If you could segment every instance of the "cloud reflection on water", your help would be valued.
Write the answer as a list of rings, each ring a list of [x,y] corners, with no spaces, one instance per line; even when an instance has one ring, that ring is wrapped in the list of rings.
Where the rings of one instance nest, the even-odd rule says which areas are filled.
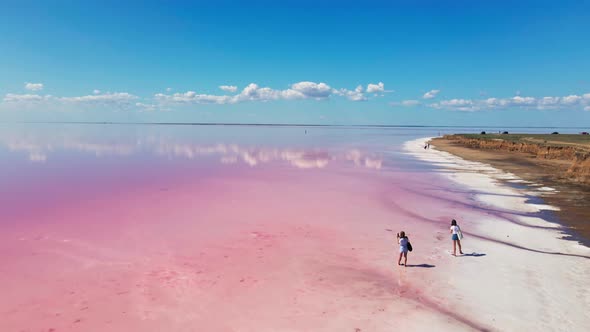
[[[200,156],[217,154],[221,156],[220,162],[224,164],[232,164],[242,162],[250,166],[254,166],[275,161],[284,161],[297,168],[323,168],[327,166],[329,162],[338,158],[327,151],[321,150],[312,150],[285,148],[286,149],[272,148],[260,148],[244,147],[234,144],[218,144],[211,146],[203,146],[187,144],[161,143],[154,148],[156,153],[164,155],[192,159]]]
[[[30,161],[37,162],[45,162],[48,158],[48,154],[61,150],[79,151],[80,152],[91,153],[98,157],[112,155],[131,155],[136,149],[133,145],[127,144],[105,143],[96,143],[77,141],[66,139],[42,143],[40,139],[28,137],[14,140],[2,141],[9,151],[16,152],[26,152]]]
[[[223,164],[232,164],[243,163],[253,167],[272,162],[284,162],[294,167],[302,169],[324,168],[334,161],[343,161],[352,162],[355,166],[376,169],[382,168],[382,158],[364,153],[359,149],[351,149],[343,151],[332,151],[316,148],[287,148],[242,146],[237,144],[228,144],[222,143],[203,145],[176,141],[172,138],[150,137],[129,142],[122,143],[110,141],[102,141],[98,138],[83,137],[72,135],[62,135],[43,137],[39,135],[0,135],[0,144],[5,146],[11,152],[25,152],[31,162],[46,162],[51,154],[60,151],[72,151],[92,154],[97,157],[114,156],[127,156],[142,152],[147,152],[157,156],[172,158],[194,159],[207,156],[219,156],[219,162]]]

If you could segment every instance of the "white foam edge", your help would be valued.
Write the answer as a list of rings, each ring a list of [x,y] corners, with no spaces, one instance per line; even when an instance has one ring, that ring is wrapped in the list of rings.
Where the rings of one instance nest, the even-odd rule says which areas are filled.
[[[452,170],[451,172],[441,172],[440,175],[449,179],[454,182],[472,189],[476,189],[479,193],[474,194],[474,199],[488,206],[509,212],[517,212],[532,213],[546,210],[559,211],[558,207],[545,204],[537,204],[527,203],[528,197],[526,191],[510,187],[505,185],[501,182],[506,180],[513,181],[523,180],[513,174],[497,169],[488,164],[466,160],[444,151],[437,150],[435,144],[431,144],[432,149],[424,149],[422,143],[433,138],[422,138],[404,143],[403,148],[405,152],[420,160],[428,162],[437,166],[443,169]]]

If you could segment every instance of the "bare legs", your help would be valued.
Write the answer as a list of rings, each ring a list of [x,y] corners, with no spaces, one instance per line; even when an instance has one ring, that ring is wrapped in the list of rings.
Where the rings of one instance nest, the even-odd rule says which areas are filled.
[[[398,260],[398,265],[402,265],[401,263],[402,255],[404,258],[404,263],[403,265],[407,266],[407,252],[400,252]]]
[[[459,249],[460,254],[463,254],[461,246],[460,240],[453,240],[453,255],[456,255],[456,247],[458,243]],[[401,256],[400,257],[401,259]]]

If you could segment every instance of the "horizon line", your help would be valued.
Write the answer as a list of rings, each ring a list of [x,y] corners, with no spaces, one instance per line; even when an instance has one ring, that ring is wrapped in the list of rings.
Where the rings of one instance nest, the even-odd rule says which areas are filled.
[[[544,129],[554,128],[577,129],[583,129],[588,127],[552,126],[485,126],[463,125],[423,125],[401,124],[396,125],[388,124],[301,124],[279,123],[240,123],[208,122],[131,122],[109,121],[0,121],[0,123],[5,124],[15,123],[18,124],[73,124],[96,125],[163,125],[176,126],[174,125],[193,126],[260,126],[293,127],[362,127],[385,128],[531,128]]]

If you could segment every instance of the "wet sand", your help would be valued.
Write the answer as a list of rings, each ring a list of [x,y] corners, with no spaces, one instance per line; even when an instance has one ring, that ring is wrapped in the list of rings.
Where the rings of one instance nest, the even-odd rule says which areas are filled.
[[[567,227],[563,236],[590,246],[590,187],[570,182],[561,175],[565,172],[571,163],[565,161],[541,159],[535,158],[529,154],[515,151],[510,152],[485,150],[469,148],[461,145],[456,142],[442,138],[434,138],[431,145],[439,150],[448,152],[467,160],[486,163],[500,169],[514,174],[531,184],[539,184],[556,189],[543,195],[543,199],[550,205],[558,206],[560,210],[555,212],[558,221]],[[527,186],[524,182],[518,185]]]

